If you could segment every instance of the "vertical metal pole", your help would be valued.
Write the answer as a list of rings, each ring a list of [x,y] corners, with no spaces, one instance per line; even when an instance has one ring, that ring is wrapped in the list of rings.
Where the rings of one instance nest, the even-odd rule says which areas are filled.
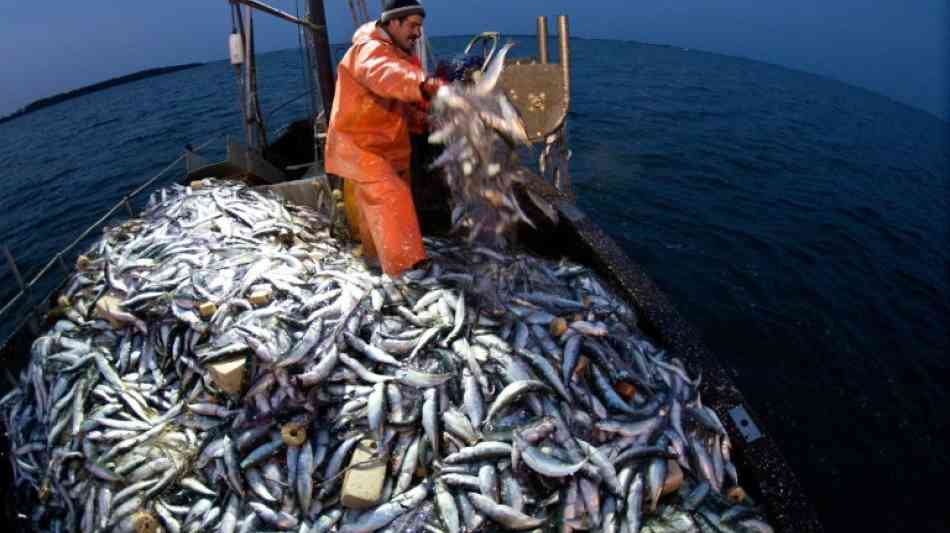
[[[329,118],[335,91],[335,82],[332,67],[332,62],[326,27],[326,18],[323,0],[309,0],[309,22],[321,28],[320,30],[312,30],[310,33],[316,57],[317,78],[319,82],[320,90],[324,112]]]
[[[575,198],[570,176],[569,167],[570,152],[567,147],[567,126],[566,121],[561,127],[558,133],[557,147],[559,164],[555,168],[555,186],[571,200]],[[569,109],[571,97],[571,70],[568,16],[564,15],[558,15],[558,29],[560,62],[565,92],[565,102]]]
[[[566,15],[558,15],[558,32],[559,42],[560,62],[563,73],[566,92],[567,95],[570,95],[570,57],[569,28],[568,19]]]
[[[242,13],[245,53],[245,59],[242,72],[243,88],[243,103],[245,110],[245,127],[246,143],[244,155],[244,171],[250,175],[252,168],[251,152],[255,149],[256,144],[255,131],[255,115],[252,102],[253,88],[253,66],[254,62],[252,18],[253,12],[250,6],[243,6]]]
[[[232,33],[240,36],[241,60],[238,62],[232,61],[238,88],[239,107],[242,115],[242,126],[245,136],[245,145],[250,146],[252,139],[250,128],[250,118],[248,106],[246,104],[246,97],[247,93],[244,75],[245,64],[247,61],[247,48],[245,27],[244,20],[244,13],[240,5],[235,2],[231,2],[232,16]],[[244,164],[246,169],[246,160],[240,164]],[[239,164],[236,158],[234,163]]]
[[[244,123],[246,151],[244,155],[244,170],[250,173],[251,165],[250,153],[255,147],[255,117],[252,100],[253,90],[253,64],[254,60],[252,24],[252,8],[248,6],[238,6],[238,15],[241,21],[242,42],[244,49],[244,62],[240,66],[241,90],[241,103],[245,121]]]
[[[537,28],[538,50],[539,63],[544,64],[548,64],[548,33],[547,20],[546,16],[539,16],[537,19]]]

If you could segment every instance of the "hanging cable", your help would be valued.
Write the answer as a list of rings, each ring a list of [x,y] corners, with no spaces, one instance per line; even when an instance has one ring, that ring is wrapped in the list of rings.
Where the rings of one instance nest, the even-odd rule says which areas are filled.
[[[239,108],[241,113],[246,142],[251,142],[250,122],[250,118],[245,99],[246,92],[244,79],[242,75],[243,62],[234,64],[238,90]],[[241,49],[242,56],[246,50],[244,43],[244,29],[238,5],[232,3],[232,34],[237,33],[240,37],[242,51]]]
[[[369,21],[370,19],[365,0],[359,0],[359,2],[361,6],[363,18],[362,22],[365,23]]]
[[[359,28],[360,26],[356,9],[354,5],[354,0],[347,0],[351,15],[355,28]]]
[[[242,98],[246,112],[246,136],[249,147],[258,150],[263,150],[267,143],[263,119],[258,98],[256,79],[256,68],[253,29],[253,12],[251,7],[245,6],[244,14],[239,14],[238,21],[241,32],[244,38],[245,51],[244,70],[244,93]]]
[[[309,69],[309,64],[304,56],[305,55],[303,41],[303,37],[304,27],[297,27],[298,45],[298,50],[300,57],[303,82],[308,94],[313,91],[313,87],[310,82]],[[300,19],[300,11],[299,0],[295,0],[295,15]],[[308,99],[309,116],[313,116],[314,112],[312,99]]]

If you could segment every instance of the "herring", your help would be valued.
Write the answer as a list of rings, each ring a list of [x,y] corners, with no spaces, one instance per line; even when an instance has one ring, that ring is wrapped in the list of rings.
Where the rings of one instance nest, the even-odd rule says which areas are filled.
[[[721,495],[739,483],[727,432],[713,411],[701,404],[698,378],[637,330],[635,313],[584,266],[447,239],[425,238],[433,263],[394,279],[376,274],[351,255],[349,245],[330,236],[328,214],[283,203],[273,194],[211,180],[203,188],[174,187],[157,192],[141,217],[107,229],[86,253],[90,263],[64,285],[72,308],[34,342],[18,385],[0,399],[15,483],[45,496],[35,506],[33,530],[130,529],[137,510],[151,511],[166,531],[293,529],[319,531],[520,529],[547,527],[556,515],[569,527],[661,531],[660,520],[745,531],[769,531],[758,508],[732,505]],[[369,436],[387,470],[380,504],[365,513],[343,512],[338,492],[354,449]],[[215,382],[209,367],[235,357],[245,357],[246,379],[238,393],[226,394]],[[685,465],[683,486],[675,496],[659,492],[670,457]],[[113,323],[93,316],[97,301],[107,296],[125,302]],[[483,109],[477,97],[462,96],[474,114],[504,108],[498,101]],[[637,395],[628,402],[613,389],[619,380],[636,385]],[[556,337],[542,326],[563,317],[571,327]],[[268,288],[271,300],[251,304],[250,292]],[[204,301],[218,308],[209,318],[196,312]],[[503,217],[518,215],[502,194]],[[505,151],[489,154],[488,164],[504,161]],[[481,123],[505,128],[493,118]]]

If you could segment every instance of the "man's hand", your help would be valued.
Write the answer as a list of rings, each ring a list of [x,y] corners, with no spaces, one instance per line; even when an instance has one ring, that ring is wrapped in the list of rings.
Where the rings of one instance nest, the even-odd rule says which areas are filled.
[[[445,81],[436,77],[428,77],[421,85],[421,90],[423,95],[426,100],[431,100],[442,86],[446,85]]]
[[[428,114],[431,108],[431,102],[428,100],[423,100],[423,101],[412,104],[424,114]]]

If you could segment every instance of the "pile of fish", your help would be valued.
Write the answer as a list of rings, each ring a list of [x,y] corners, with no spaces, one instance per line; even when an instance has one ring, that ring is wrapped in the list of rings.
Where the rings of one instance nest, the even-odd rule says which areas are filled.
[[[441,169],[451,193],[453,228],[467,235],[470,241],[485,241],[499,247],[505,243],[507,234],[517,222],[533,223],[523,210],[515,193],[516,185],[526,183],[527,173],[518,156],[518,150],[529,145],[522,118],[503,92],[497,88],[507,54],[514,43],[508,43],[496,54],[477,83],[471,84],[456,82],[441,88],[432,103],[431,120],[433,131],[428,138],[430,143],[444,145],[443,153],[430,165],[434,169]],[[556,213],[544,199],[527,190],[523,190],[529,199],[549,218],[556,218]]]
[[[635,312],[610,293],[587,267],[439,239],[426,240],[432,264],[393,279],[365,268],[348,245],[330,237],[326,216],[242,186],[207,180],[201,188],[174,187],[155,193],[141,216],[111,228],[82,258],[64,290],[54,326],[36,340],[19,385],[0,400],[16,485],[35,495],[35,505],[21,507],[35,531],[254,531],[347,532],[394,531],[601,530],[606,532],[771,531],[747,497],[737,504],[726,496],[740,493],[728,436],[715,412],[701,403],[697,379],[639,332]],[[372,467],[382,474],[380,493],[361,505],[348,503],[347,476]],[[243,363],[243,380],[231,391],[219,368]],[[664,489],[671,470],[686,472],[681,486]]]

